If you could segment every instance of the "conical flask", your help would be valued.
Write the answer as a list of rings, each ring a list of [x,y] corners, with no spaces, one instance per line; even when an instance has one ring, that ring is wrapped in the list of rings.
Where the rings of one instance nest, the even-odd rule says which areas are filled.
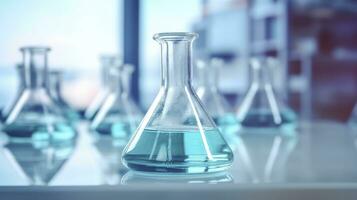
[[[296,120],[295,114],[278,99],[275,93],[271,82],[270,75],[269,67],[263,58],[252,58],[250,63],[252,76],[251,79],[251,84],[242,102],[238,108],[237,115],[238,120],[243,128],[281,128],[294,129]]]
[[[212,118],[225,137],[229,139],[230,135],[235,134],[239,128],[239,124],[236,118],[232,107],[220,93],[218,89],[219,75],[219,69],[223,66],[224,62],[222,59],[214,58],[209,62],[211,63],[206,63],[202,60],[197,60],[196,64],[197,72],[197,87],[196,91],[201,101]]]
[[[67,121],[73,122],[77,121],[81,118],[80,117],[77,111],[68,104],[64,99],[61,94],[62,88],[63,72],[62,72],[58,70],[51,70],[49,76],[50,76],[49,81],[50,94],[53,99],[60,107],[64,113],[66,118],[69,120]]]
[[[357,128],[357,102],[356,105],[354,107],[354,109],[353,109],[350,117],[348,123],[351,127]]]
[[[93,120],[94,117],[102,105],[109,94],[110,93],[109,84],[109,71],[111,67],[116,65],[121,64],[122,61],[118,56],[114,55],[104,55],[100,57],[101,67],[101,77],[102,87],[100,91],[91,103],[86,110],[84,114],[85,118],[89,120]]]
[[[4,148],[11,153],[12,157],[17,163],[21,169],[21,173],[27,177],[30,185],[45,185],[49,184],[64,164],[72,154],[74,147],[74,141],[63,141],[65,142],[54,143],[56,144],[46,143],[34,143],[30,142],[16,143],[9,142]]]
[[[135,133],[124,150],[122,160],[125,166],[135,171],[145,172],[172,173],[181,173],[185,174],[215,172],[227,169],[231,164],[233,160],[233,153],[203,106],[191,85],[191,60],[192,42],[198,35],[194,33],[160,33],[153,36],[154,38],[161,46],[161,67],[162,75],[161,86],[158,94]]]
[[[60,107],[53,101],[48,92],[48,78],[47,55],[50,49],[46,47],[25,47],[20,49],[23,55],[24,79],[23,81],[25,86],[22,92],[21,97],[9,113],[2,127],[2,131],[7,134],[12,141],[23,141],[34,140],[32,141],[47,140],[59,141],[72,139],[76,136],[76,132],[71,128],[63,114]]]
[[[140,110],[130,96],[131,78],[130,78],[134,69],[132,65],[128,64],[123,65],[119,64],[116,67],[112,66],[109,71],[109,93],[97,113],[94,117],[91,123],[90,128],[100,135],[109,135],[115,138],[120,138],[128,140],[135,131],[142,118],[142,115]]]

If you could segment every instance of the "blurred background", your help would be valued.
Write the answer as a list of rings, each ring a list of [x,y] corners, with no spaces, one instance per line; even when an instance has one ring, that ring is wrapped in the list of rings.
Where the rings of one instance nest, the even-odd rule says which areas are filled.
[[[22,61],[19,47],[29,45],[49,45],[52,49],[49,59],[50,69],[60,69],[66,71],[62,94],[70,104],[80,110],[85,109],[100,89],[100,70],[99,55],[117,53],[123,56],[125,62],[134,64],[136,69],[133,80],[133,96],[144,110],[148,107],[157,93],[160,81],[159,45],[152,39],[152,35],[158,32],[185,31],[198,32],[200,36],[195,45],[195,56],[208,58],[215,57],[222,58],[227,62],[221,72],[220,90],[234,106],[243,96],[249,84],[248,59],[255,55],[264,55],[277,57],[280,65],[274,72],[274,83],[277,91],[299,115],[303,119],[331,119],[341,121],[347,120],[357,99],[357,1],[351,0],[330,1],[326,0],[160,0],[153,1],[143,0],[67,0],[57,1],[35,0],[28,1],[16,0],[0,1],[0,108],[6,106],[16,97],[18,83],[15,65]]]

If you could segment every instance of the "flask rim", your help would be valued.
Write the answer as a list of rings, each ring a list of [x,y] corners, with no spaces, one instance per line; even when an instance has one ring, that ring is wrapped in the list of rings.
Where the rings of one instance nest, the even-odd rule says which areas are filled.
[[[38,52],[46,52],[51,50],[51,48],[46,46],[23,46],[25,47],[21,47],[20,50],[20,51],[25,52],[23,51]]]
[[[188,40],[193,40],[199,37],[199,36],[197,33],[193,32],[160,32],[162,33],[157,33],[153,35],[153,39],[157,41],[176,41],[185,40],[190,41]]]

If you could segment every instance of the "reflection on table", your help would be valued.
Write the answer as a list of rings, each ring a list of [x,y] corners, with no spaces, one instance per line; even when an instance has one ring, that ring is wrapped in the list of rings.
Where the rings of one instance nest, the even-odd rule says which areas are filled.
[[[191,176],[169,177],[153,175],[140,175],[127,170],[121,163],[121,153],[124,147],[124,143],[105,137],[96,137],[87,131],[87,124],[83,123],[79,125],[79,136],[76,143],[65,143],[53,145],[45,144],[17,143],[7,143],[3,141],[0,153],[0,185],[49,185],[53,186],[68,185],[104,185],[162,183],[216,183],[257,184],[280,183],[288,184],[292,183],[357,182],[357,132],[352,128],[346,125],[334,122],[307,122],[299,125],[295,132],[287,133],[281,130],[267,130],[263,133],[256,130],[241,130],[228,140],[235,153],[235,160],[232,167],[227,173],[219,174],[209,174],[201,176]]]

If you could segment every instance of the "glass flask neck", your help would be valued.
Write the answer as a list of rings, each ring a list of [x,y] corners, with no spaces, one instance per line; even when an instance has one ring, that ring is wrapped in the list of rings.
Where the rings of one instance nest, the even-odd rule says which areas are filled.
[[[197,85],[199,87],[201,87],[216,91],[218,90],[219,67],[221,65],[219,65],[214,61],[212,61],[208,64],[203,61],[199,61],[201,60],[197,61],[197,74],[198,78]]]
[[[161,47],[161,54],[162,76],[162,86],[166,88],[177,87],[182,87],[191,86],[191,80],[192,50],[192,41],[196,38],[196,34],[190,33],[162,33],[154,36],[154,39],[160,43]]]
[[[122,86],[123,84],[122,91],[123,95],[127,96],[125,97],[130,97],[131,89],[131,85],[132,75],[134,71],[134,66],[130,64],[125,64],[123,67],[122,74],[121,72]]]
[[[121,94],[122,94],[123,90],[123,85],[121,75],[121,70],[119,66],[115,67],[111,67],[109,71],[109,80],[108,82],[109,90],[114,93]]]
[[[61,89],[62,77],[62,73],[59,71],[51,71],[50,74],[50,79],[49,83],[50,87],[50,90],[52,90],[52,94],[55,95],[56,98],[61,99],[60,93]]]
[[[47,73],[48,71],[48,60],[47,55],[50,50],[49,48],[43,47],[24,47],[26,48],[21,48],[21,50],[23,58],[23,64],[22,62],[24,73],[24,77],[23,75],[24,80],[23,82],[25,87],[29,89],[39,89],[47,87],[48,81]]]
[[[251,61],[251,65],[252,81],[253,85],[260,86],[267,86],[267,85],[271,86],[270,74],[269,67],[268,65],[264,65],[263,61],[259,59],[252,59]]]
[[[100,57],[101,67],[101,80],[103,85],[108,85],[110,81],[110,72],[109,72],[111,67],[114,67],[121,64],[122,61],[121,60],[119,56],[115,55],[104,55]]]

